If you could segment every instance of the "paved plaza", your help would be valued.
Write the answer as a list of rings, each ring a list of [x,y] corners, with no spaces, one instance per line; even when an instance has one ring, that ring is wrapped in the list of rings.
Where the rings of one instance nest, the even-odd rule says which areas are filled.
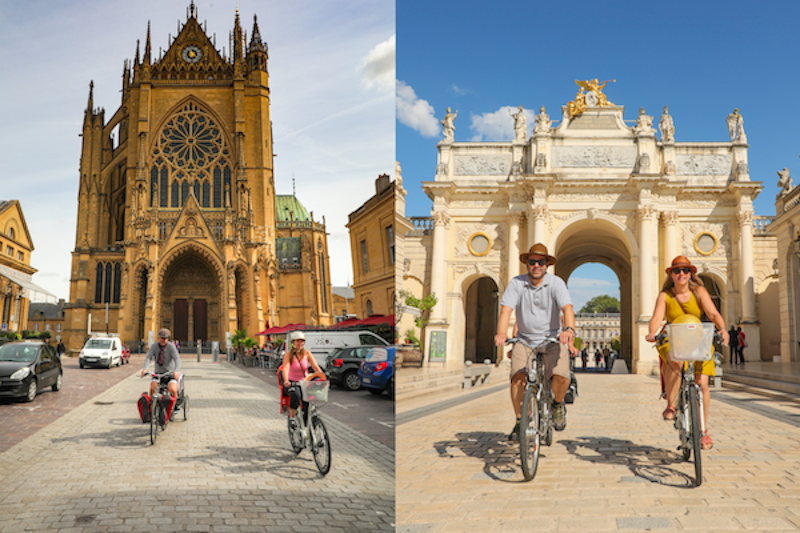
[[[394,451],[322,413],[332,441],[332,466],[329,475],[321,478],[308,449],[296,456],[289,447],[286,418],[278,414],[278,390],[233,365],[183,362],[189,399],[188,420],[184,422],[181,412],[151,447],[148,426],[141,423],[135,402],[149,381],[138,377],[139,369],[132,366],[130,376],[58,419],[0,455],[0,533],[23,531],[95,532],[180,531],[231,532],[237,531],[286,532],[365,532],[394,530]]]
[[[518,444],[505,441],[514,421],[506,383],[494,382],[487,394],[467,393],[397,413],[397,531],[402,533],[534,531],[590,532],[595,531],[771,531],[800,530],[800,404],[728,389],[712,390],[710,430],[715,447],[703,454],[704,476],[703,485],[695,488],[693,463],[683,462],[677,451],[678,437],[672,423],[661,420],[664,402],[658,399],[660,388],[657,380],[644,375],[578,374],[580,395],[569,408],[567,430],[555,433],[553,446],[543,448],[537,475],[531,482],[524,483],[520,469]]]

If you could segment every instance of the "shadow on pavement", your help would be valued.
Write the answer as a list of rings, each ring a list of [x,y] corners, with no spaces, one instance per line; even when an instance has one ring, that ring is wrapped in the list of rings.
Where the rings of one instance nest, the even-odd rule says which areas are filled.
[[[310,450],[304,450],[297,454],[288,449],[265,446],[236,448],[211,446],[207,448],[210,453],[203,455],[179,458],[179,462],[201,462],[210,465],[223,472],[233,474],[267,472],[277,476],[302,481],[323,478],[317,468]],[[335,456],[331,463],[334,465]]]
[[[519,442],[508,442],[506,434],[495,432],[469,432],[467,433],[457,433],[454,439],[436,442],[434,446],[440,457],[447,458],[460,457],[450,452],[451,448],[458,448],[465,456],[482,460],[484,464],[483,472],[493,480],[516,483],[524,481],[519,464]],[[540,457],[545,458],[544,453]]]
[[[557,441],[565,446],[568,452],[580,459],[595,464],[605,464],[626,466],[634,476],[650,482],[678,488],[695,488],[694,478],[669,466],[684,462],[680,454],[655,447],[638,445],[629,440],[622,440],[605,437],[579,437],[578,439]]]
[[[115,426],[125,426],[111,431],[94,433],[83,433],[68,437],[52,439],[52,443],[69,442],[84,442],[99,446],[115,448],[130,448],[134,447],[139,448],[150,444],[149,424],[143,424],[139,418],[119,418],[108,421]]]

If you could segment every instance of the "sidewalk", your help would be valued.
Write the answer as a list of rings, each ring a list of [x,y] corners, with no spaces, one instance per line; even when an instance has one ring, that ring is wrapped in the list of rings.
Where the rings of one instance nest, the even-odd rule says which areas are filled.
[[[286,418],[278,414],[278,391],[233,365],[188,362],[184,362],[189,418],[185,423],[181,412],[151,447],[148,427],[140,422],[135,402],[148,383],[132,375],[0,455],[0,533],[23,531],[102,532],[209,531],[314,532],[394,531],[394,460],[390,449],[323,415],[331,438],[332,466],[328,476],[321,478],[308,449],[296,456],[289,447]]]
[[[555,433],[553,446],[543,448],[536,478],[525,484],[519,468],[519,446],[505,441],[514,421],[506,386],[467,402],[456,402],[428,415],[397,426],[397,532],[431,532],[574,531],[645,531],[649,530],[744,531],[800,530],[800,481],[795,474],[800,470],[800,425],[795,404],[728,389],[712,390],[710,432],[714,439],[714,449],[704,452],[704,483],[694,488],[694,464],[682,461],[677,452],[678,436],[672,424],[661,419],[664,402],[658,400],[660,388],[657,380],[646,376],[584,373],[579,375],[579,396],[569,409],[567,430]]]

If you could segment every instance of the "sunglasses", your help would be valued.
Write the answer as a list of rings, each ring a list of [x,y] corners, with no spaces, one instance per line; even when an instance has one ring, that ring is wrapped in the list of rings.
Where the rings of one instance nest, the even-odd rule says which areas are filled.
[[[527,263],[527,264],[531,266],[535,266],[538,265],[543,266],[547,264],[547,259],[529,259]]]
[[[681,273],[688,274],[692,272],[692,269],[689,267],[683,267],[681,268],[672,268],[671,272],[674,273]]]

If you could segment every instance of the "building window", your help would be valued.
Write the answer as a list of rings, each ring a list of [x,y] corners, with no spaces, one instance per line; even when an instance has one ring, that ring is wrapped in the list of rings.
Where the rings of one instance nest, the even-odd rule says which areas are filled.
[[[39,325],[38,323],[34,323],[34,331],[37,332],[39,331]]]
[[[45,325],[45,331],[50,331],[51,327],[50,329],[50,324],[46,322]]]
[[[103,276],[104,270],[104,266],[102,263],[98,263],[96,267],[96,272],[95,295],[95,303],[101,303],[102,301]]]
[[[8,233],[8,237],[13,240],[15,239],[15,232],[13,228],[9,228]]]
[[[12,256],[13,256],[14,250],[11,246],[7,246],[6,251],[7,255]]]
[[[393,226],[386,227],[386,232],[388,244],[390,264],[393,265],[395,264],[395,249],[393,231]]]
[[[368,299],[366,302],[366,316],[368,317],[374,314],[372,301]]]
[[[59,333],[61,332],[61,325],[60,323],[56,325],[56,332]]]
[[[24,254],[21,252],[17,252],[17,259],[20,261],[24,261]]]
[[[368,260],[366,242],[364,239],[360,243],[362,259],[362,263],[363,273],[368,273],[369,269],[368,264]]]

